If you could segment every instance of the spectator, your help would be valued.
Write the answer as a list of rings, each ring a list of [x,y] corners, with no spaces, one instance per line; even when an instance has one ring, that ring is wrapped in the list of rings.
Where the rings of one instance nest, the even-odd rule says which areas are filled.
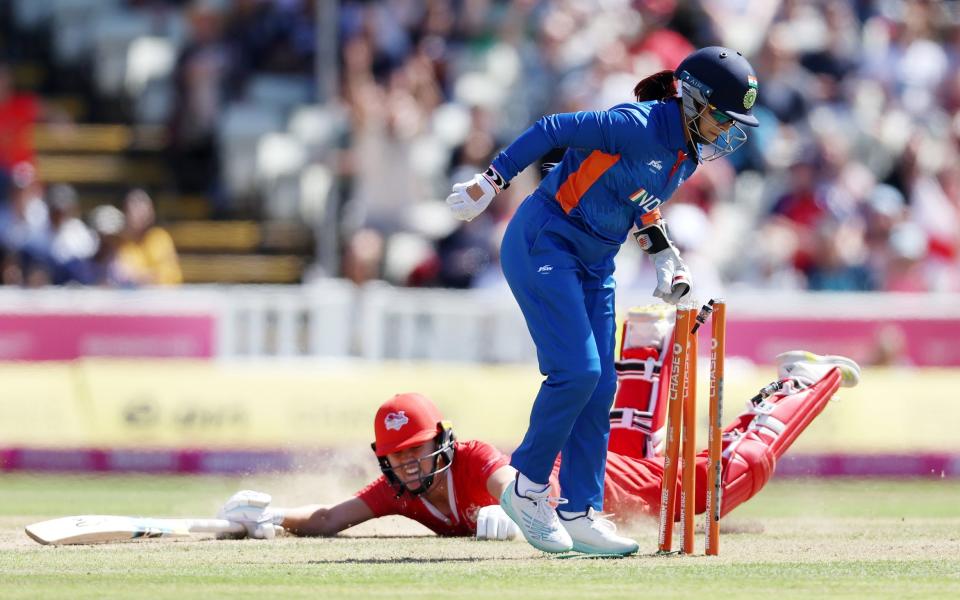
[[[0,245],[0,285],[11,286],[20,286],[23,282],[23,274],[21,269],[19,263],[11,253]]]
[[[0,206],[0,246],[7,251],[8,259],[17,263],[26,275],[33,268],[42,264],[47,252],[48,211],[42,197],[42,184],[37,180],[35,168],[30,163],[22,162],[14,166],[11,172],[8,203]]]
[[[365,228],[354,233],[347,241],[343,250],[341,270],[343,277],[358,285],[382,278],[382,267],[385,241],[378,231],[373,229]]]
[[[90,261],[97,249],[98,243],[96,237],[80,219],[77,195],[73,187],[68,185],[58,184],[48,188],[45,198],[49,213],[49,223],[48,262],[51,273],[52,283],[57,285],[74,282],[83,282],[89,277]]]
[[[814,233],[812,261],[806,272],[809,290],[818,291],[871,291],[877,289],[877,285],[866,265],[866,249],[863,244],[864,235],[855,223],[848,221],[837,222],[831,219],[827,219],[818,225]]]
[[[14,90],[13,76],[9,65],[0,62],[0,172],[8,176],[14,165],[23,162],[31,164],[34,162],[33,127],[39,115],[40,107],[38,100],[31,94],[19,93]]]
[[[193,0],[187,10],[191,37],[178,59],[174,74],[175,104],[171,122],[171,159],[180,189],[187,192],[210,192],[219,179],[219,165],[215,142],[216,129],[222,107],[237,94],[244,72],[233,47],[224,40],[225,15],[221,4],[212,0]]]
[[[930,275],[928,265],[924,264],[923,260],[927,253],[928,241],[926,234],[920,227],[911,222],[904,222],[893,227],[890,233],[889,245],[890,261],[885,271],[885,283],[884,290],[894,292],[922,292],[930,289]]]
[[[271,2],[263,0],[235,0],[230,16],[227,36],[235,47],[244,64],[259,71],[310,74],[314,67],[315,36],[316,28],[314,13],[316,2],[312,0],[287,0],[283,2]]]
[[[117,259],[127,277],[134,283],[140,285],[177,285],[183,282],[183,278],[173,240],[167,231],[154,225],[155,214],[152,200],[143,189],[134,189],[129,192],[124,201],[125,227],[123,233],[123,241],[118,250]]]
[[[83,283],[93,285],[113,287],[132,287],[137,283],[126,272],[123,266],[118,259],[118,250],[123,242],[124,220],[123,212],[111,205],[102,205],[95,208],[90,215],[90,225],[97,235],[99,241],[97,250],[90,263],[90,269],[83,277]]]
[[[865,231],[864,239],[867,250],[867,265],[876,276],[881,287],[887,288],[889,284],[890,272],[895,260],[895,248],[892,237],[895,228],[906,222],[908,211],[903,194],[894,187],[887,184],[880,184],[874,187],[862,208]]]

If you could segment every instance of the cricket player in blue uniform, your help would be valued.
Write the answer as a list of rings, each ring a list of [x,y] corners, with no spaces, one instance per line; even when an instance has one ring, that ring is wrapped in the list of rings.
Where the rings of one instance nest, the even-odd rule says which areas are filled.
[[[751,110],[758,93],[754,69],[737,51],[711,46],[692,53],[673,71],[662,71],[641,81],[634,90],[638,102],[621,104],[605,111],[556,114],[543,117],[495,157],[488,171],[455,186],[447,202],[456,218],[470,220],[482,212],[515,175],[553,148],[567,148],[563,157],[519,208],[509,224],[501,246],[501,265],[537,348],[540,371],[546,377],[534,402],[527,434],[510,459],[518,474],[515,484],[505,490],[499,502],[530,543],[542,551],[629,554],[638,551],[637,542],[617,534],[612,522],[599,516],[603,503],[603,481],[609,432],[609,412],[615,393],[614,349],[615,345],[614,257],[632,229],[640,246],[654,260],[658,281],[654,295],[674,305],[690,294],[691,277],[660,216],[659,208],[694,171],[699,163],[731,153],[747,139],[743,126],[759,125]],[[559,478],[562,498],[550,497],[548,481],[557,454],[563,457]]]

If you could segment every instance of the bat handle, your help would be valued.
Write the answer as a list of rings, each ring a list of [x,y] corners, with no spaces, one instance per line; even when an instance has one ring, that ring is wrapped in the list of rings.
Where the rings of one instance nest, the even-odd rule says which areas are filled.
[[[238,534],[243,533],[247,530],[243,524],[223,519],[190,519],[188,528],[191,533],[225,533]]]

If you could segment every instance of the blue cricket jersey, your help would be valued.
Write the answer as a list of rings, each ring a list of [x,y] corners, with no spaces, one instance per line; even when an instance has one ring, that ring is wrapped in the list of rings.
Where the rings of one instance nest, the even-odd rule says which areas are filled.
[[[544,116],[493,159],[493,167],[508,181],[552,148],[568,148],[562,159],[542,181],[534,193],[557,202],[572,219],[579,221],[588,232],[607,242],[623,243],[634,224],[640,225],[642,216],[659,208],[696,169],[697,159],[688,156],[679,101],[671,100],[620,104],[606,111],[567,113]]]

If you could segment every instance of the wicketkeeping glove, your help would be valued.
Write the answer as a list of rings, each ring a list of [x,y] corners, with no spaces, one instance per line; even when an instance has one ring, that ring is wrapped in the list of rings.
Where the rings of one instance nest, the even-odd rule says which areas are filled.
[[[678,250],[669,239],[665,223],[661,220],[637,230],[633,235],[643,251],[650,255],[655,265],[657,276],[657,286],[653,295],[671,304],[677,304],[689,295],[692,288],[692,277]]]
[[[520,532],[518,527],[499,505],[483,506],[478,512],[477,519],[477,527],[476,538],[479,540],[512,540],[516,538]]]
[[[247,537],[258,539],[271,539],[275,537],[278,528],[274,521],[278,519],[282,520],[282,515],[270,510],[269,506],[272,498],[269,494],[248,490],[244,490],[234,494],[217,513],[217,518],[224,519],[245,525]]]
[[[447,197],[446,201],[455,218],[465,221],[470,221],[484,211],[496,195],[509,185],[491,165],[483,174],[478,173],[469,181],[455,184],[452,189],[452,193]],[[469,192],[474,189],[474,196]]]

